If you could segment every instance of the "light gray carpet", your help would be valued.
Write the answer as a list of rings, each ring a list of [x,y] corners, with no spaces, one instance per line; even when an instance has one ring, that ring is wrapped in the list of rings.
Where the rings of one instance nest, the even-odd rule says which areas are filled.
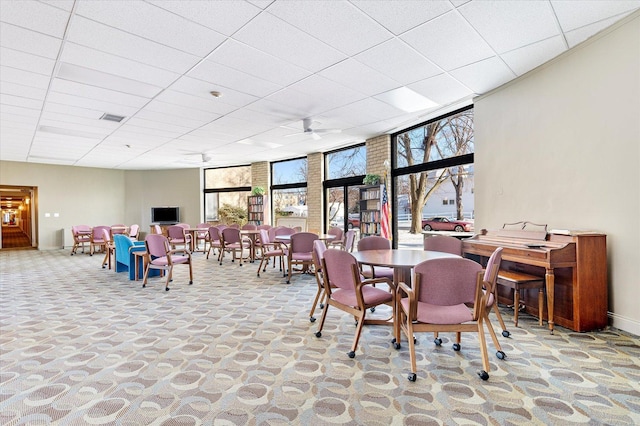
[[[226,260],[223,266],[201,254],[194,254],[195,280],[189,287],[185,268],[178,266],[169,293],[157,277],[144,290],[139,282],[128,281],[128,275],[100,268],[102,255],[69,255],[69,251],[5,251],[0,252],[0,341],[1,355],[0,422],[4,425],[84,425],[91,424],[242,425],[312,424],[379,425],[473,424],[482,425],[577,424],[640,425],[640,339],[616,330],[579,334],[559,327],[553,336],[532,317],[523,315],[511,338],[500,337],[507,359],[498,361],[490,342],[491,378],[484,383],[475,373],[482,366],[476,336],[464,335],[460,353],[451,350],[451,336],[444,334],[442,347],[434,347],[431,335],[418,335],[418,379],[414,384],[406,379],[410,365],[406,340],[399,352],[391,346],[392,329],[384,326],[366,326],[355,360],[347,357],[354,331],[353,317],[331,309],[321,339],[314,336],[318,323],[309,323],[308,312],[316,287],[313,277],[296,275],[289,286],[274,268],[256,277],[257,264],[239,265]],[[512,314],[502,306],[508,326],[512,325]]]

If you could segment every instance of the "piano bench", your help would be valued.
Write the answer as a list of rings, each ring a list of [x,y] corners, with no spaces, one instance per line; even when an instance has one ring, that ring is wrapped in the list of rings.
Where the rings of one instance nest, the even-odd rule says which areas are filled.
[[[538,288],[539,325],[543,325],[543,304],[545,299],[543,294],[545,287],[545,278],[511,270],[500,270],[497,279],[497,284],[504,286],[513,290],[514,298],[514,325],[518,327],[518,316],[520,304],[520,294],[521,290],[533,289]]]

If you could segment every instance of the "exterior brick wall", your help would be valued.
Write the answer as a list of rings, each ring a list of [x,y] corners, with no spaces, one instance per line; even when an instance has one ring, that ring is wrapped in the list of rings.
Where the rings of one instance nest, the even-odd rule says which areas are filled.
[[[324,153],[313,153],[308,155],[307,186],[307,204],[308,208],[307,229],[311,232],[321,233],[322,229],[322,216],[324,201],[322,185],[324,177]]]

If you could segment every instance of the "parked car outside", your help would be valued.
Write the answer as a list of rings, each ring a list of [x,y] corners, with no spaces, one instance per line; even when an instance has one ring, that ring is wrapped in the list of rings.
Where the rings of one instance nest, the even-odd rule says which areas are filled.
[[[354,213],[356,214],[349,214],[348,219],[348,229],[359,228],[360,224],[360,218],[358,213]]]
[[[422,220],[422,229],[425,231],[442,231],[469,232],[473,231],[473,222],[462,220],[451,220],[445,217],[435,217],[431,218]]]

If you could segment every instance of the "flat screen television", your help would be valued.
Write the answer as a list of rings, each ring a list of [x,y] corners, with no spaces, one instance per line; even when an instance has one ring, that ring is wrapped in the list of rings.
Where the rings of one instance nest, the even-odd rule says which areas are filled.
[[[179,207],[151,207],[151,223],[157,223],[161,224],[178,223],[180,220],[180,212]]]

